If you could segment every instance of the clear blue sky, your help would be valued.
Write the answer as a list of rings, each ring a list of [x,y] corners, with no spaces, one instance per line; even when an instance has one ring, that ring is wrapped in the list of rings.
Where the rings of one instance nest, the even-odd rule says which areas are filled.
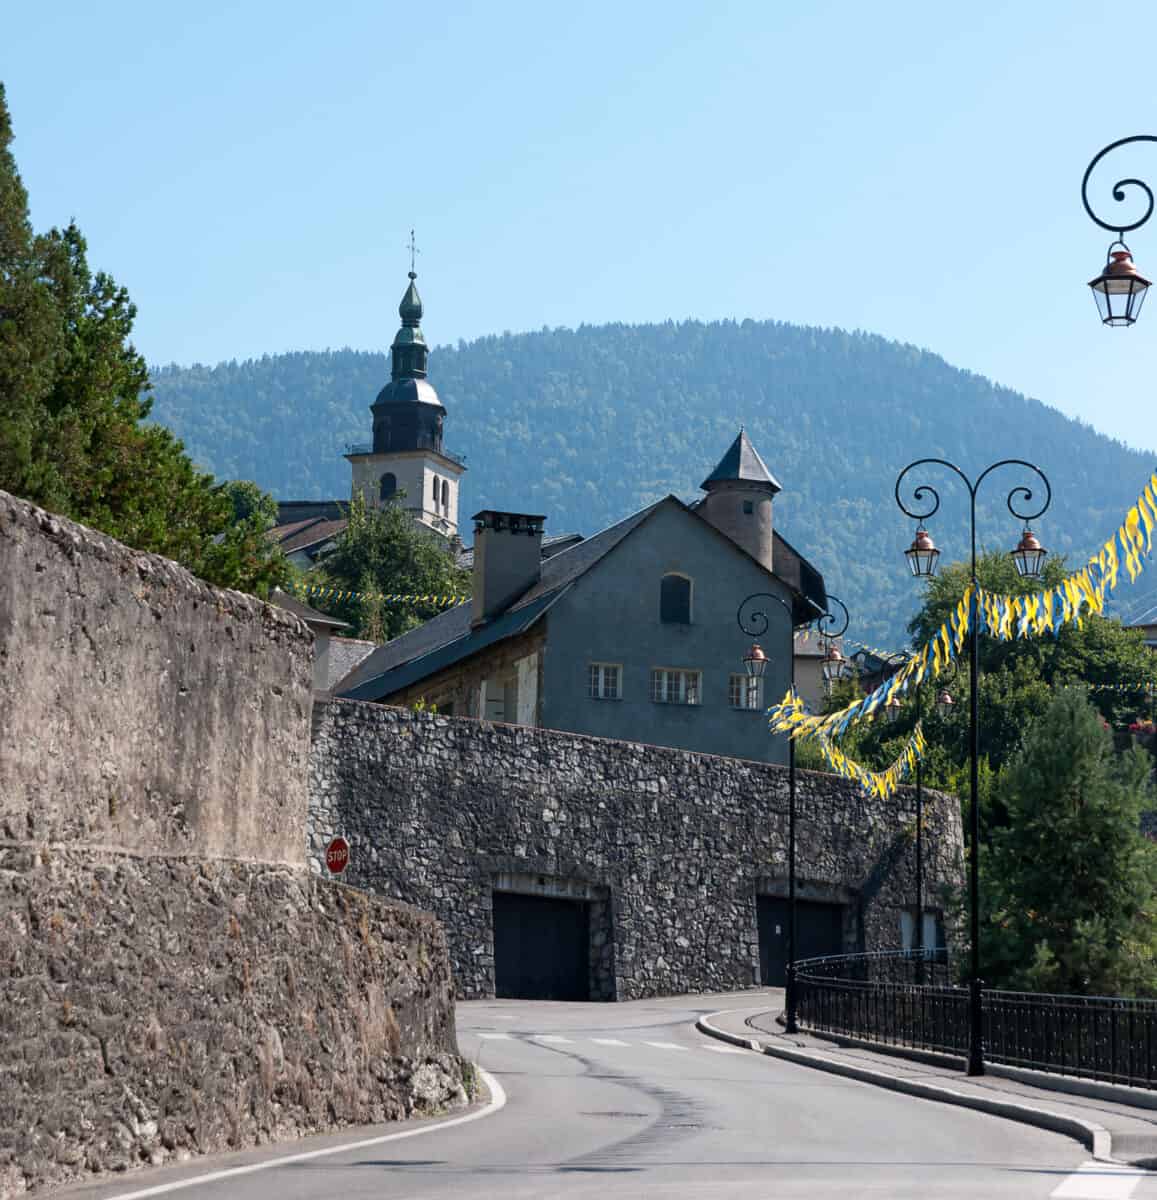
[[[961,4],[711,0],[704,2],[397,4],[364,0],[178,5],[113,1],[108,4],[17,4],[6,9],[0,65],[16,127],[16,151],[39,228],[76,217],[89,239],[92,259],[128,286],[140,309],[136,340],[151,362],[209,362],[312,347],[386,348],[395,328],[410,226],[417,227],[426,335],[435,343],[548,325],[748,316],[869,330],[937,351],[950,361],[1022,390],[1135,445],[1157,450],[1150,383],[1157,361],[1157,301],[1133,330],[1102,330],[1086,283],[1102,265],[1109,237],[1086,218],[1078,198],[1084,165],[1107,141],[1157,128],[1146,72],[1157,33],[1157,5],[1046,0]],[[1157,145],[1119,156],[1103,177],[1103,207],[1109,184],[1128,173],[1157,182]],[[1157,273],[1157,219],[1130,238],[1140,269]]]

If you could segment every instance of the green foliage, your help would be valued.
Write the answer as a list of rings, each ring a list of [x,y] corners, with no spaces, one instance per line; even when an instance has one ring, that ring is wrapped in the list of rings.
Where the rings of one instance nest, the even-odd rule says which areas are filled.
[[[404,494],[400,492],[382,507],[368,507],[360,493],[350,502],[348,527],[339,537],[334,548],[306,579],[312,584],[360,593],[360,599],[332,601],[310,599],[319,608],[352,624],[354,636],[381,642],[396,637],[442,611],[446,606],[432,603],[395,604],[382,602],[381,594],[432,595],[469,595],[470,573],[458,567],[453,553],[441,539],[417,526],[400,502]]]
[[[248,524],[263,534],[277,523],[278,515],[278,508],[276,500],[250,480],[236,480],[225,483],[223,489],[232,506],[232,520],[234,524]]]
[[[0,89],[0,429],[0,488],[101,530],[137,548],[171,556],[211,582],[263,593],[284,574],[284,566],[259,532],[233,522],[231,501],[209,476],[196,469],[173,434],[159,425],[143,423],[150,411],[149,380],[144,360],[129,341],[136,311],[127,294],[109,275],[89,269],[85,240],[75,224],[38,236],[31,231],[26,195],[10,151],[12,130]]]
[[[1009,815],[1008,825],[994,833],[991,851],[982,857],[983,896],[982,955],[987,979],[992,985],[1056,992],[1133,995],[1150,993],[1157,984],[1157,928],[1152,899],[1157,877],[1157,848],[1139,833],[1139,814],[1152,803],[1149,756],[1137,749],[1115,754],[1112,739],[1083,688],[1065,687],[1055,695],[997,781],[996,796]]]
[[[1135,452],[1052,409],[948,364],[933,354],[865,333],[747,321],[588,326],[488,337],[431,352],[430,377],[447,408],[447,447],[468,456],[470,470],[463,480],[463,512],[485,507],[547,513],[548,531],[592,533],[668,492],[690,499],[743,424],[785,489],[775,501],[776,526],[823,571],[829,584],[853,609],[853,635],[873,644],[898,646],[918,595],[901,555],[913,532],[892,498],[896,475],[912,457],[943,454],[971,471],[1006,453],[1025,452],[1050,474],[1056,495],[1051,510],[1035,527],[1050,550],[1082,563],[1115,527],[1151,473],[1151,456]],[[350,470],[342,455],[346,444],[368,439],[372,399],[390,374],[386,355],[344,350],[154,370],[155,417],[185,439],[199,463],[223,477],[250,478],[282,499],[348,496]],[[965,490],[947,480],[933,532],[946,557],[961,557],[967,550]],[[1020,532],[1003,505],[1003,472],[993,477],[981,498],[981,544],[1008,551]],[[428,332],[437,333],[438,297],[426,295]]]

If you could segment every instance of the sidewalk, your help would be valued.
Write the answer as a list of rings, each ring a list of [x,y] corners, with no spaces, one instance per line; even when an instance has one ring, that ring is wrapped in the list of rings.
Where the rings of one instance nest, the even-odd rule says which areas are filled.
[[[805,1034],[785,1035],[775,1020],[781,1009],[765,1007],[724,1010],[699,1019],[700,1032],[770,1056],[925,1098],[972,1108],[1075,1137],[1097,1158],[1157,1168],[1157,1093],[1003,1068],[974,1079],[956,1067],[927,1060],[849,1045]]]

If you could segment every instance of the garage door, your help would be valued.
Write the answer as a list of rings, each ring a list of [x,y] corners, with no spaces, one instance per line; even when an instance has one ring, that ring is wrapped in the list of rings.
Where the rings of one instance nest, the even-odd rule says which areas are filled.
[[[590,930],[589,903],[585,901],[500,892],[493,893],[493,922],[495,957],[495,984],[497,997],[552,1000],[588,1000],[590,996],[589,962]]]
[[[843,932],[844,905],[797,900],[797,938],[796,959],[844,953]],[[784,986],[786,979],[788,917],[788,900],[776,897],[758,896],[757,903],[761,982],[767,986]]]

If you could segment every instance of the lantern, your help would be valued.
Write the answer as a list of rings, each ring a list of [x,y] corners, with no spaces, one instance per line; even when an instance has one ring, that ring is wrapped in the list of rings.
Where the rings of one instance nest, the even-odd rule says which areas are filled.
[[[883,708],[885,719],[888,724],[895,724],[901,715],[904,707],[898,696],[894,696],[886,702]]]
[[[1042,565],[1048,551],[1041,545],[1032,530],[1026,525],[1020,541],[1014,550],[1010,552],[1019,575],[1024,578],[1036,579],[1040,577]]]
[[[768,662],[767,657],[758,642],[754,642],[743,660],[745,672],[749,679],[757,680],[763,677]]]
[[[913,543],[905,552],[912,575],[916,577],[930,577],[934,575],[940,553],[926,529],[922,525],[917,528]]]
[[[941,716],[946,717],[950,715],[955,705],[955,701],[948,689],[943,689],[938,692],[935,702],[937,710]]]
[[[1110,326],[1129,326],[1138,318],[1150,282],[1139,274],[1133,262],[1131,253],[1122,241],[1111,244],[1123,246],[1121,250],[1113,251],[1111,246],[1104,271],[1089,283],[1103,324]]]
[[[828,642],[821,663],[821,669],[824,681],[828,684],[833,684],[847,675],[848,666],[847,661],[834,643]]]

